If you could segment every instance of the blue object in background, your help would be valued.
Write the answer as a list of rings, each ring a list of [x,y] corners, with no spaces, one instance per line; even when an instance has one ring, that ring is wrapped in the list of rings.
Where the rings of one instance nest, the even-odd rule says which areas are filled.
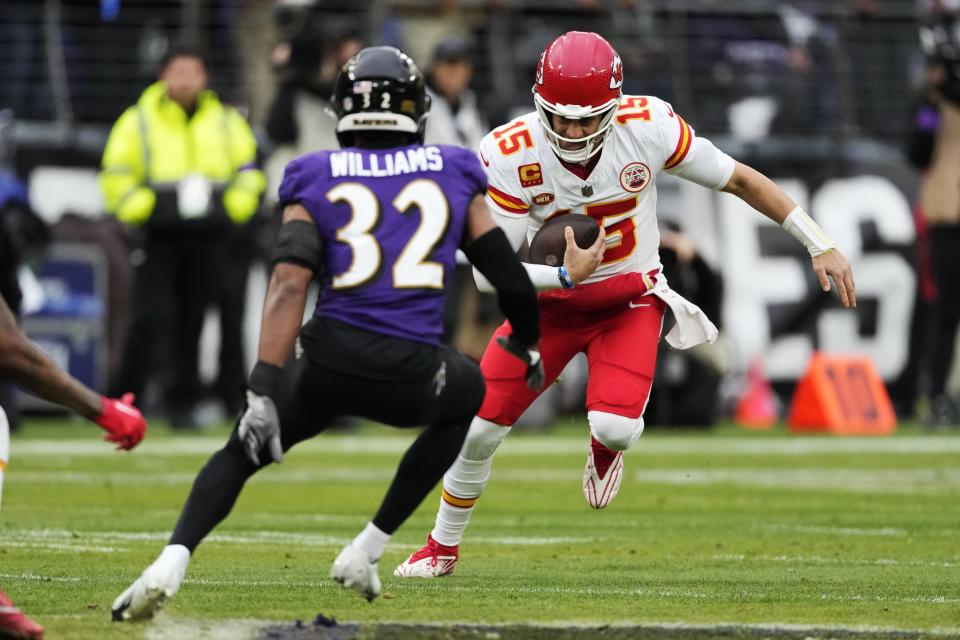
[[[44,290],[45,300],[40,309],[24,318],[23,324],[26,334],[61,367],[86,385],[94,389],[102,389],[106,374],[105,301],[107,296],[106,279],[106,260],[101,249],[95,246],[63,243],[51,245],[36,274]],[[29,396],[23,396],[23,407],[48,410],[54,406]]]
[[[48,259],[43,262],[37,276],[42,285],[45,296],[43,306],[33,315],[41,317],[61,317],[99,319],[104,316],[104,304],[99,295],[95,265],[84,259]]]
[[[120,0],[101,0],[100,5],[100,12],[101,20],[105,22],[112,22],[117,16],[120,9]]]

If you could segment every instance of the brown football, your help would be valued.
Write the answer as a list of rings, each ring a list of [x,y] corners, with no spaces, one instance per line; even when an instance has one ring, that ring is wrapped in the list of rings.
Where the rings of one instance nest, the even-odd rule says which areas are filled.
[[[573,230],[578,247],[585,249],[591,246],[597,239],[600,229],[594,219],[580,214],[565,214],[549,220],[541,227],[530,242],[528,262],[553,266],[562,266],[566,247],[564,232],[565,227],[570,226]]]

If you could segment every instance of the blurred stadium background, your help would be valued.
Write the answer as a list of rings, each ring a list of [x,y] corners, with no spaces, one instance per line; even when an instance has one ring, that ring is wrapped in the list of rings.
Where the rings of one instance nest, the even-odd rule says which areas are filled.
[[[682,247],[664,246],[664,261],[674,286],[699,302],[722,328],[723,341],[691,355],[663,350],[647,424],[708,425],[733,415],[740,400],[766,378],[773,382],[777,412],[785,414],[793,388],[815,350],[867,355],[887,384],[899,417],[924,417],[924,357],[929,316],[936,294],[922,260],[925,249],[914,210],[920,175],[906,160],[914,110],[925,86],[927,65],[918,45],[918,25],[943,7],[937,0],[659,1],[405,1],[339,2],[226,0],[202,2],[152,2],[136,0],[6,0],[0,8],[0,109],[0,164],[5,174],[4,214],[38,280],[26,278],[25,327],[74,374],[100,389],[116,375],[129,316],[131,259],[137,260],[136,237],[106,220],[96,177],[109,126],[155,77],[158,61],[176,42],[200,43],[209,54],[211,87],[247,115],[258,136],[260,157],[270,180],[258,224],[245,322],[249,363],[257,328],[274,193],[285,160],[328,141],[332,122],[323,112],[332,68],[359,43],[388,43],[407,50],[427,70],[444,43],[456,37],[473,65],[472,85],[480,118],[491,127],[531,108],[530,84],[538,53],[557,34],[572,28],[597,31],[608,37],[624,58],[626,92],[659,95],[720,147],[785,184],[849,255],[857,273],[860,306],[856,314],[839,313],[835,299],[819,293],[800,246],[731,199],[666,176],[660,183],[662,225],[682,232]],[[497,319],[495,307],[468,286],[460,293],[452,341],[477,356]],[[543,427],[557,414],[579,410],[583,363],[576,364],[526,419]],[[218,325],[213,307],[204,332],[201,370],[207,382],[216,376]],[[10,211],[19,207],[34,210],[50,233],[27,233]],[[195,424],[224,416],[201,406]],[[162,412],[157,386],[144,402]]]
[[[950,0],[375,0],[368,2],[309,0],[1,0],[0,16],[0,288],[22,292],[21,316],[26,332],[71,373],[101,391],[117,378],[130,316],[140,235],[106,215],[97,175],[110,126],[155,78],[160,59],[177,42],[200,43],[209,54],[211,88],[250,119],[270,184],[243,251],[250,268],[244,323],[246,363],[252,363],[274,219],[275,192],[284,161],[334,139],[324,105],[339,61],[360,43],[398,45],[429,71],[440,61],[470,61],[477,114],[490,128],[533,108],[530,87],[538,54],[551,39],[569,29],[595,30],[609,39],[624,59],[624,92],[660,95],[717,146],[775,178],[811,213],[851,259],[857,279],[859,308],[845,313],[834,296],[819,291],[801,246],[734,199],[664,176],[659,184],[664,263],[672,285],[702,306],[722,329],[719,343],[690,353],[662,349],[643,442],[627,457],[628,473],[617,504],[598,515],[582,505],[578,483],[587,437],[582,412],[586,363],[577,360],[524,418],[519,431],[503,448],[462,566],[450,581],[411,584],[387,577],[387,569],[421,545],[437,504],[432,496],[399,533],[382,564],[387,596],[373,607],[340,593],[325,576],[328,560],[365,518],[409,436],[357,425],[309,444],[253,482],[224,526],[204,547],[181,595],[158,625],[132,631],[106,622],[108,604],[164,540],[197,469],[228,433],[232,406],[217,399],[219,309],[210,308],[201,339],[200,369],[208,388],[189,425],[211,427],[201,435],[167,430],[163,390],[173,364],[161,357],[143,402],[152,432],[132,456],[116,456],[62,417],[36,418],[52,408],[4,387],[0,405],[24,418],[15,441],[0,531],[3,586],[57,638],[250,637],[267,623],[303,618],[320,610],[354,621],[586,624],[595,637],[955,637],[960,624],[956,576],[958,503],[956,412],[930,410],[928,359],[946,346],[932,338],[937,291],[931,277],[926,227],[916,205],[923,175],[914,163],[916,114],[930,96],[930,71],[918,40],[918,26],[958,7]],[[845,440],[788,436],[782,422],[815,353],[860,357],[846,372],[848,388],[832,400],[864,416],[877,408],[876,385],[858,396],[855,385],[877,373],[902,425],[895,437]],[[495,306],[462,275],[450,319],[450,340],[477,357],[499,319]],[[528,629],[495,631],[504,637],[590,637],[585,627],[553,627],[536,636]],[[610,622],[666,622],[645,631],[599,627]],[[363,637],[414,637],[403,627]],[[461,637],[436,626],[423,637]],[[957,398],[956,370],[947,389]]]

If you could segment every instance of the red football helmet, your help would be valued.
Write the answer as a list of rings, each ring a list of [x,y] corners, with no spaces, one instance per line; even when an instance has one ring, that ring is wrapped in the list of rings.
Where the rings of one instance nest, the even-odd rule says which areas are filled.
[[[551,43],[542,54],[537,68],[536,79],[533,89],[535,104],[548,140],[561,159],[570,162],[583,162],[597,153],[612,130],[613,116],[622,94],[623,70],[620,57],[609,43],[596,33],[572,31],[562,35]],[[598,130],[593,134],[577,139],[564,138],[553,130],[550,113],[573,119],[586,118],[603,114]],[[576,149],[563,149],[559,142],[585,143]]]

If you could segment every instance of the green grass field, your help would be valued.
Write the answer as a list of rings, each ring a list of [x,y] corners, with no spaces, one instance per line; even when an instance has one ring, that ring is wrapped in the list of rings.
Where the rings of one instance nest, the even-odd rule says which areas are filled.
[[[261,627],[324,615],[355,622],[599,625],[675,623],[695,638],[714,624],[749,630],[753,624],[776,629],[835,628],[839,637],[851,629],[915,631],[921,635],[960,636],[960,435],[935,435],[909,428],[890,439],[797,438],[781,432],[747,433],[728,426],[709,433],[650,430],[627,456],[621,493],[607,511],[590,510],[580,489],[587,440],[583,423],[564,423],[548,434],[513,433],[498,452],[493,477],[468,530],[456,574],[437,581],[402,581],[392,577],[392,568],[423,542],[436,512],[436,492],[396,535],[381,562],[384,596],[370,605],[328,579],[329,565],[341,546],[360,530],[376,508],[411,434],[377,427],[322,436],[295,449],[281,466],[268,469],[250,482],[230,518],[198,549],[181,592],[154,622],[132,626],[108,622],[110,602],[157,555],[173,525],[197,470],[226,437],[226,428],[196,436],[175,435],[157,426],[133,454],[117,454],[85,424],[33,422],[14,438],[0,517],[0,583],[21,607],[47,628],[49,638],[255,637]]]

